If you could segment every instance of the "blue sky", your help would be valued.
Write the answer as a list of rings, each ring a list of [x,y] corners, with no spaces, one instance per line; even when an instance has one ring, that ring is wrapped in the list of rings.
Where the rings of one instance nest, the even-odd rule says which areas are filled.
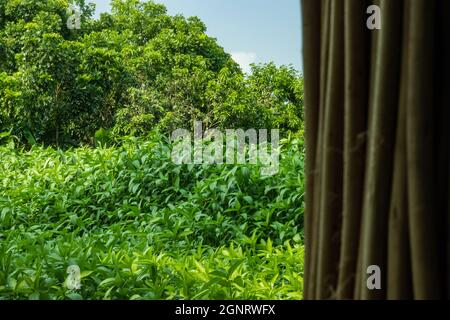
[[[224,47],[226,51],[232,54],[234,59],[247,71],[249,63],[274,61],[277,65],[286,64],[291,64],[298,70],[302,71],[301,44],[301,32],[300,7],[299,0],[155,0],[155,2],[165,4],[169,14],[174,15],[180,13],[186,16],[199,16],[208,28],[207,34],[217,39],[219,44]],[[109,11],[110,0],[88,0],[97,5],[97,13]]]

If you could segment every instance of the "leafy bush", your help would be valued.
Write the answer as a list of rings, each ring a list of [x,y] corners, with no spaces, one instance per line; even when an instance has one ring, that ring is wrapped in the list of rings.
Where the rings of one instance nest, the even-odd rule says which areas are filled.
[[[174,165],[170,158],[170,144],[157,133],[147,139],[127,138],[120,147],[81,148],[64,151],[34,146],[27,151],[14,148],[14,142],[0,148],[0,298],[61,299],[286,299],[300,299],[302,290],[303,254],[302,237],[303,191],[303,146],[301,140],[292,138],[283,141],[280,171],[276,176],[261,176],[258,166],[242,165]],[[82,288],[73,292],[65,288],[66,268],[73,263],[79,265],[82,272]]]

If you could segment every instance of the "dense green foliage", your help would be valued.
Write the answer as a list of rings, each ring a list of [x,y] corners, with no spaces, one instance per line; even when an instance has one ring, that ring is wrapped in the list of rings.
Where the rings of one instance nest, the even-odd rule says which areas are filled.
[[[136,0],[112,0],[112,14],[103,14],[99,20],[92,19],[93,8],[83,0],[73,0],[82,8],[81,30],[69,30],[67,24],[69,0],[0,0],[0,299],[302,299],[303,273],[303,145],[302,134],[303,82],[298,72],[289,66],[276,66],[272,63],[253,65],[251,74],[244,74],[240,68],[214,39],[206,35],[206,27],[197,17],[168,16],[163,5]],[[275,176],[262,176],[258,165],[175,165],[170,156],[172,145],[165,137],[178,128],[192,129],[194,121],[203,121],[203,128],[280,129],[283,137],[280,170]],[[67,268],[75,264],[81,268],[81,289],[70,289],[67,285]]]
[[[154,128],[167,133],[175,129],[192,125],[194,119],[203,121],[207,127],[238,128],[279,128],[286,131],[297,131],[301,128],[302,108],[302,80],[292,67],[277,67],[273,64],[254,66],[254,73],[248,77],[243,74],[239,67],[214,39],[206,35],[206,27],[197,17],[168,16],[163,5],[135,0],[113,0],[111,14],[103,14],[99,20],[91,19],[93,8],[86,5],[84,0],[74,1],[82,7],[82,30],[69,30],[66,24],[68,17],[68,0],[0,0],[0,132],[11,132],[29,145],[40,144],[66,147],[86,144],[93,145],[94,133],[103,128],[112,138],[127,135],[145,135]]]
[[[302,143],[296,139],[284,141],[279,175],[262,177],[257,166],[234,166],[174,165],[170,160],[170,145],[161,137],[155,135],[144,140],[128,139],[121,147],[92,149],[80,148],[64,152],[48,148],[33,147],[30,151],[21,151],[11,146],[0,147],[2,158],[0,165],[0,298],[28,298],[61,299],[65,298],[208,299],[301,299],[303,258],[301,215],[303,211],[303,170]],[[74,262],[81,267],[83,285],[79,291],[70,291],[65,288],[66,268]]]

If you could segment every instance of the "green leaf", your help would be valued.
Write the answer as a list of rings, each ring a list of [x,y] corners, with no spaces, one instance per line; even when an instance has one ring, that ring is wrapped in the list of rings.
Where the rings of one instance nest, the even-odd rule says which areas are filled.
[[[80,294],[73,292],[68,292],[70,293],[66,293],[66,297],[71,300],[83,300],[83,298]]]

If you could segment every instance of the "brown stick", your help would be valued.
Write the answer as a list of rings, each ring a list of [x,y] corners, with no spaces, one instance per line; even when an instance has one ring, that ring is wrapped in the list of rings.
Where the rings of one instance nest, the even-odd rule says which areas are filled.
[[[307,45],[303,47],[303,54],[305,63],[304,70],[304,76],[307,80],[304,84],[305,125],[306,163],[305,162],[306,180],[306,190],[305,195],[306,207],[304,215],[305,237],[304,283],[305,297],[310,297],[311,288],[310,283],[311,260],[313,236],[313,215],[315,211],[314,206],[314,192],[316,177],[315,167],[320,107],[319,103],[320,99],[320,39],[317,35],[320,31],[321,2],[316,0],[303,0],[302,4],[303,16],[303,37],[304,41]]]
[[[386,292],[386,277],[382,276],[382,290],[368,290],[366,283],[366,271],[369,266],[374,265],[379,266],[384,276],[386,274],[387,234],[388,215],[391,192],[394,142],[395,138],[395,128],[398,106],[398,82],[400,70],[400,47],[402,15],[402,1],[380,0],[382,25],[376,45],[376,56],[374,68],[374,81],[370,96],[370,107],[371,117],[369,121],[369,138],[367,164],[366,168],[367,172],[366,178],[362,228],[361,273],[361,299],[384,299]]]
[[[409,2],[406,1],[404,11],[404,25],[403,34],[401,84],[399,106],[400,107],[397,124],[396,143],[394,158],[394,171],[391,202],[389,214],[388,239],[388,258],[387,281],[387,298],[390,300],[402,300],[412,298],[412,285],[410,249],[408,227],[407,173],[406,162],[406,112],[407,108],[406,104],[407,82],[406,80],[408,75],[406,62],[408,58],[407,41],[409,18],[408,14],[409,10]]]
[[[426,0],[411,1],[409,34],[408,83],[407,103],[408,107],[407,118],[407,162],[409,183],[408,187],[409,215],[412,255],[412,266],[414,289],[414,299],[433,299],[442,297],[441,284],[441,274],[438,248],[439,242],[439,236],[437,232],[437,213],[434,206],[436,200],[434,196],[433,161],[433,110],[433,76],[432,71],[433,65],[432,61],[433,43],[433,8],[434,1]]]
[[[360,226],[362,206],[366,144],[367,116],[368,90],[368,55],[360,52],[368,48],[367,44],[370,40],[370,35],[365,26],[365,10],[367,6],[366,1],[345,1],[345,8],[345,112],[344,165],[344,184],[341,251],[338,286],[338,299],[352,299],[354,295],[356,269],[360,232]]]
[[[327,78],[326,100],[324,113],[323,159],[321,171],[320,213],[318,259],[317,270],[317,286],[316,299],[328,299],[334,296],[336,288],[339,256],[340,224],[342,205],[342,186],[343,120],[343,84],[341,80],[343,72],[343,2],[337,1],[331,1],[331,22],[329,67]]]

